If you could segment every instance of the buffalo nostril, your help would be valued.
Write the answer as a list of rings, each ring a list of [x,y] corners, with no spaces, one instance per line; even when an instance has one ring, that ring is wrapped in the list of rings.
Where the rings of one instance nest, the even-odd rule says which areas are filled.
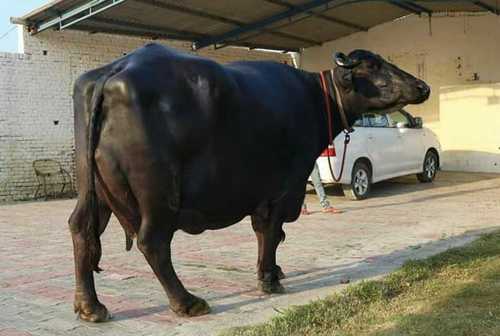
[[[416,85],[419,90],[423,95],[427,95],[430,94],[430,88],[427,84],[423,83],[420,83]]]

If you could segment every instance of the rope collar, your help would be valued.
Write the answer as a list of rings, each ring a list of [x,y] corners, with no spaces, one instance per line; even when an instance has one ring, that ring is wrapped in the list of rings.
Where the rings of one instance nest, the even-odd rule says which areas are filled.
[[[344,143],[344,148],[339,176],[335,177],[330,159],[330,156],[327,156],[328,160],[328,164],[332,177],[335,182],[339,182],[342,176],[344,170],[347,147],[350,141],[350,133],[354,131],[349,125],[340,93],[335,79],[333,70],[329,70],[320,72],[320,80],[326,107],[328,128],[328,147],[333,149],[333,118],[332,107],[330,103],[330,96],[333,102],[337,104],[344,130],[343,131],[345,136]]]
[[[329,142],[332,143],[333,139],[332,119],[333,115],[331,103],[329,98],[331,97],[332,101],[337,104],[339,113],[341,118],[343,129],[349,133],[353,131],[348,122],[344,106],[337,83],[336,83],[333,70],[327,70],[320,72],[320,80],[325,102],[327,114],[329,135]]]

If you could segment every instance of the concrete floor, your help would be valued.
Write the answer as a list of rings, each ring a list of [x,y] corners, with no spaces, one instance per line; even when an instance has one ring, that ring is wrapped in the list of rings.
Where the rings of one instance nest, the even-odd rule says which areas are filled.
[[[112,322],[96,325],[77,321],[72,311],[73,283],[72,247],[66,221],[76,201],[72,200],[11,204],[0,206],[0,313],[0,335],[210,335],[228,327],[265,321],[285,307],[323,297],[342,288],[341,278],[353,281],[384,275],[411,258],[421,258],[470,241],[480,234],[500,227],[500,175],[452,173],[441,173],[434,184],[419,184],[413,176],[375,185],[373,198],[360,202],[345,200],[336,188],[328,188],[331,202],[346,212],[338,215],[328,215],[317,212],[286,225],[287,240],[278,249],[278,260],[288,278],[282,282],[288,291],[283,295],[262,296],[255,288],[256,243],[249,219],[227,229],[195,236],[178,233],[174,240],[174,265],[186,287],[194,293],[207,299],[213,311],[210,315],[192,319],[179,318],[169,311],[166,296],[137,248],[125,253],[123,232],[114,219],[103,236],[103,258],[100,266],[106,271],[96,276],[98,295],[114,315]],[[309,192],[306,199],[310,210],[319,210],[315,193]]]

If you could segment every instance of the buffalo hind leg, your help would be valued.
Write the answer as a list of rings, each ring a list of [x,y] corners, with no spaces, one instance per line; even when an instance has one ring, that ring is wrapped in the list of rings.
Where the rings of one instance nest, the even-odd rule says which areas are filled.
[[[259,250],[258,255],[257,269],[258,281],[258,288],[265,293],[283,293],[284,289],[279,280],[285,276],[276,262],[276,250],[283,237],[282,232],[282,223],[274,222],[257,215],[252,215],[252,225],[257,237]]]
[[[178,278],[173,267],[171,257],[171,242],[175,231],[166,227],[168,222],[167,218],[162,218],[155,220],[151,218],[143,218],[137,241],[137,245],[147,260],[159,280],[169,299],[171,309],[178,315],[192,317],[207,314],[210,310],[209,306],[206,301],[189,293],[184,287]]]
[[[80,319],[91,322],[102,322],[107,320],[111,317],[105,306],[99,302],[95,288],[93,272],[89,260],[90,256],[86,236],[87,235],[86,228],[88,217],[86,207],[79,201],[69,220],[70,229],[74,248],[75,276],[75,290],[74,309]],[[104,231],[111,215],[111,211],[105,203],[99,200],[99,222],[100,234]]]

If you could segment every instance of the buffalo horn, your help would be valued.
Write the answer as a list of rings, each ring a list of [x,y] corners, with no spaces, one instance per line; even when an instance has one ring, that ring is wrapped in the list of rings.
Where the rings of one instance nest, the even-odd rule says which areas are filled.
[[[338,66],[346,68],[351,69],[359,65],[360,63],[360,61],[355,61],[351,59],[351,58],[340,52],[336,52],[334,56],[335,62]]]

